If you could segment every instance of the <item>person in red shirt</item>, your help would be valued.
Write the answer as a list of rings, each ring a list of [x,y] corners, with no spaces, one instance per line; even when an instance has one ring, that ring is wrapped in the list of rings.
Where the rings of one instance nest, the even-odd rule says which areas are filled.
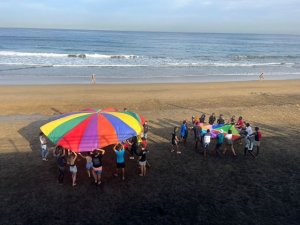
[[[245,124],[244,123],[243,117],[241,116],[240,116],[235,126],[237,129],[242,130],[240,129],[244,128]]]

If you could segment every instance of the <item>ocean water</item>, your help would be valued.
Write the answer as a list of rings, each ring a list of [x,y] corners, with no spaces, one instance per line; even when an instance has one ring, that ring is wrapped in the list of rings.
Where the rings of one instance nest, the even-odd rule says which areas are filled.
[[[184,82],[228,81],[245,80],[257,80],[260,73],[264,73],[266,79],[300,79],[300,36],[292,35],[233,34],[189,33],[141,32],[96,31],[78,30],[32,29],[14,29],[0,28],[0,84],[33,84],[68,83],[89,83],[92,74],[96,74],[97,83],[131,83]]]

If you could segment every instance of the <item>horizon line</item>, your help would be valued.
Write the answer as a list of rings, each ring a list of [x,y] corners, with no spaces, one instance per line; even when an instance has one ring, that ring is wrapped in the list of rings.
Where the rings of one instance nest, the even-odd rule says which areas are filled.
[[[300,36],[300,34],[290,33],[266,33],[246,32],[216,32],[196,31],[168,31],[152,30],[147,31],[143,30],[131,30],[103,29],[99,29],[71,28],[52,28],[30,27],[4,27],[0,26],[0,29],[28,29],[47,30],[65,30],[72,31],[70,30],[85,31],[95,31],[114,32],[131,32],[158,33],[186,33],[205,34],[241,34],[260,35],[285,35]]]

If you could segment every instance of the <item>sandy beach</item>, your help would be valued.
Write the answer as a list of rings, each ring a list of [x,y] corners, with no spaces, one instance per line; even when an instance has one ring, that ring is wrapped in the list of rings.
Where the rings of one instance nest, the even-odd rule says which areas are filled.
[[[0,86],[0,196],[2,200],[0,208],[0,224],[63,224],[62,217],[71,224],[76,224],[79,219],[87,224],[99,222],[105,224],[293,224],[299,223],[300,183],[299,127],[300,123],[300,79],[287,81],[261,81],[189,84],[91,85],[31,85]],[[82,109],[89,107],[101,108],[112,107],[120,109],[127,108],[143,115],[148,119],[150,127],[149,139],[150,151],[149,160],[152,166],[145,178],[138,177],[136,163],[128,160],[127,169],[128,179],[124,182],[112,176],[115,165],[113,154],[108,153],[104,160],[103,185],[99,188],[93,186],[85,175],[83,164],[78,176],[78,185],[75,190],[71,186],[70,176],[66,177],[64,185],[59,187],[56,180],[56,163],[52,157],[47,163],[40,160],[38,136],[40,127],[55,115]],[[191,120],[192,115],[198,117],[204,112],[208,114],[213,112],[217,114],[223,113],[228,120],[233,115],[242,115],[251,125],[260,127],[263,137],[260,155],[255,159],[243,156],[243,146],[236,145],[238,158],[234,159],[229,152],[224,159],[216,160],[213,154],[205,160],[202,154],[193,150],[193,139],[190,134],[187,147],[180,156],[170,153],[170,137],[173,127],[180,124],[183,119]]]

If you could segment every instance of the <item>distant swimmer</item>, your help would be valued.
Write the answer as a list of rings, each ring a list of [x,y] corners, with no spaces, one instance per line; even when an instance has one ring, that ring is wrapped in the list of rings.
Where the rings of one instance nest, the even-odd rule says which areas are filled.
[[[264,80],[264,74],[262,72],[259,76],[260,81],[261,80]]]
[[[96,75],[94,74],[92,74],[91,80],[92,84],[96,84]]]

